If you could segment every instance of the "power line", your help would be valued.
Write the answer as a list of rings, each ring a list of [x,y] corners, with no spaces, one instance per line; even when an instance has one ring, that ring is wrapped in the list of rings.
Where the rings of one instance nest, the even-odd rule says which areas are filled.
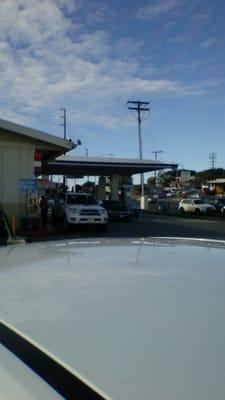
[[[63,111],[63,115],[59,117],[62,118],[63,118],[63,123],[59,125],[62,125],[64,129],[64,139],[65,141],[67,136],[66,127],[67,129],[66,120],[66,108],[61,108],[59,109]],[[67,176],[63,175],[63,187],[65,191],[66,188],[66,177]],[[64,154],[65,156],[65,153]]]
[[[63,118],[63,123],[59,125],[62,125],[64,128],[64,138],[65,140],[67,135],[66,132],[67,125],[66,122],[66,116],[67,118],[66,113],[66,108],[61,108],[59,109],[63,111],[63,115],[59,117],[62,118]]]
[[[142,139],[141,124],[142,120],[146,119],[148,116],[150,112],[149,102],[137,101],[129,101],[128,100],[127,105],[131,105],[133,106],[128,106],[128,108],[133,114],[133,111],[137,112],[138,126],[139,149],[139,157],[141,161],[143,158],[143,144]],[[141,177],[141,195],[144,196],[144,175],[142,172]]]
[[[155,154],[155,162],[157,159],[157,157],[159,153],[163,153],[163,151],[161,150],[155,150],[157,151],[152,151],[153,154]]]
[[[210,167],[211,169],[215,169],[216,158],[217,156],[215,152],[213,152],[209,154]]]
[[[149,102],[135,101],[128,101],[127,104],[132,104],[137,106],[128,107],[129,110],[138,112],[137,113],[138,121],[138,128],[139,146],[139,158],[142,159],[143,159],[143,145],[142,140],[141,123],[143,119],[147,119],[146,118],[142,117],[141,113],[144,112],[150,112],[150,108],[145,106],[149,106]],[[143,107],[144,105],[145,107]]]

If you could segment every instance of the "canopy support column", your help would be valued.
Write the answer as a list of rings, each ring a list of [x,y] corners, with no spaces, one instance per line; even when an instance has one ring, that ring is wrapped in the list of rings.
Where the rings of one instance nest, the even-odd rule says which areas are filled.
[[[110,180],[111,192],[111,200],[119,200],[119,175],[112,175]]]
[[[99,178],[98,191],[98,199],[101,200],[105,200],[106,198],[105,188],[106,180],[104,176],[100,176]]]

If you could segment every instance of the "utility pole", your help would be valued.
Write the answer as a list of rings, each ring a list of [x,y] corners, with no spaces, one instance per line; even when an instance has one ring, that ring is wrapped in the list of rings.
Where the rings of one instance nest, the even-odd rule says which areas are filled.
[[[163,151],[161,150],[156,150],[151,152],[155,155],[155,161],[157,161],[158,155],[159,153],[163,153]],[[156,171],[154,172],[155,178],[155,186],[157,186],[157,182],[158,184],[157,179],[157,172]]]
[[[65,140],[67,136],[66,133],[66,127],[67,129],[66,122],[66,108],[61,108],[59,109],[63,111],[63,115],[59,117],[63,119],[63,123],[59,125],[62,125],[64,128],[64,140]]]
[[[63,123],[59,125],[62,125],[64,129],[64,140],[66,140],[67,134],[66,130],[67,126],[66,121],[66,108],[60,108],[61,111],[63,111],[63,115],[59,117],[63,119]],[[66,177],[67,176],[63,175],[63,187],[64,191],[66,187]],[[64,154],[65,156],[65,153]]]
[[[148,117],[144,118],[144,112],[147,112],[147,117],[149,114],[150,110],[149,106],[149,102],[137,101],[129,101],[128,100],[127,105],[131,105],[133,106],[128,106],[128,109],[132,111],[136,111],[137,112],[138,126],[139,149],[139,157],[141,161],[143,158],[143,146],[142,137],[141,124],[142,120],[147,118]],[[142,172],[140,176],[141,184],[141,195],[143,198],[144,194],[144,175]]]
[[[217,153],[214,152],[210,153],[209,157],[210,163],[210,165],[211,169],[215,169],[216,158],[216,154]]]
[[[88,152],[88,148],[85,148],[85,156],[88,157],[89,153]],[[87,176],[87,182],[89,182],[89,176]]]
[[[152,151],[153,154],[155,154],[155,161],[156,161],[158,157],[156,156],[160,153],[164,153],[163,152],[162,150],[155,150],[157,151]]]

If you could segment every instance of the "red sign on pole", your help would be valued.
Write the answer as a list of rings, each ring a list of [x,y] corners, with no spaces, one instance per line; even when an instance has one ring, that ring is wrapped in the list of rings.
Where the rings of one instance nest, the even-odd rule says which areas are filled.
[[[34,160],[34,175],[37,176],[41,175],[42,173],[42,169],[41,152],[37,150],[35,151]]]

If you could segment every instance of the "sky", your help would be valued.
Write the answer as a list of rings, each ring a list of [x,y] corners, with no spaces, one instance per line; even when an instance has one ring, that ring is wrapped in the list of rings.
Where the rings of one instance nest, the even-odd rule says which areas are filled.
[[[154,159],[154,151],[159,150],[158,159],[165,162],[176,162],[182,168],[200,171],[210,167],[209,153],[216,153],[215,166],[225,168],[225,4],[224,0],[60,0],[0,0],[0,118],[14,122],[63,137],[62,108],[67,109],[67,136],[75,141],[80,138],[82,144],[70,154],[81,156],[88,152],[89,156],[112,154],[116,157],[139,158],[137,114],[133,115],[127,108],[127,101],[149,101],[150,113],[142,123],[143,155],[145,159]]]

